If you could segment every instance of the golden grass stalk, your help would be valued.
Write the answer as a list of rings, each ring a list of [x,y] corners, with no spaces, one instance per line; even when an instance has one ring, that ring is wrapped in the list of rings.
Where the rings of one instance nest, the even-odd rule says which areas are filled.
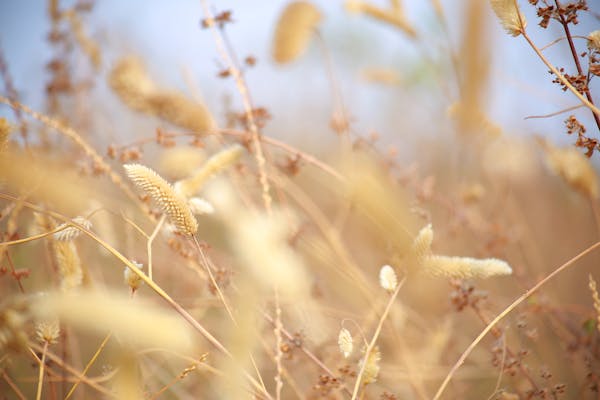
[[[596,282],[591,274],[589,274],[589,283],[588,285],[590,290],[592,294],[593,301],[593,305],[596,312],[597,326],[598,331],[600,331],[600,297],[598,293],[597,287],[597,283]]]
[[[12,130],[11,126],[5,118],[0,118],[0,154],[1,154],[7,149],[8,145],[8,138]]]
[[[203,104],[190,100],[181,93],[157,87],[148,75],[141,61],[134,57],[126,57],[119,61],[109,75],[109,84],[113,90],[126,105],[134,110],[163,119],[173,124],[200,134],[210,130],[214,127],[214,122],[208,110]]]
[[[505,261],[493,258],[483,259],[478,259],[467,257],[457,257],[438,255],[430,255],[424,258],[420,267],[421,271],[429,275],[453,278],[486,278],[501,275],[510,275],[512,271],[511,267]]]
[[[527,24],[524,16],[520,11],[517,4],[517,0],[490,0],[490,3],[493,10],[506,32],[512,36],[515,37],[523,33]]]
[[[346,359],[351,355],[353,349],[353,340],[352,336],[348,330],[344,328],[342,328],[339,333],[338,338],[338,345],[340,350]]]
[[[31,309],[35,317],[43,319],[57,318],[73,327],[104,336],[109,331],[114,333],[125,346],[134,349],[154,347],[166,348],[175,351],[190,351],[192,347],[191,333],[189,327],[177,316],[170,312],[160,309],[155,305],[133,300],[119,291],[100,292],[96,291],[88,291],[75,293],[50,293],[35,300]]]
[[[80,236],[81,232],[78,228],[67,223],[59,225],[56,229],[61,229],[53,235],[55,239],[61,241],[69,241],[74,239]],[[91,229],[92,225],[90,221],[83,217],[79,216],[73,219],[74,222],[81,225],[87,229]]]
[[[275,30],[272,47],[272,55],[274,60],[278,63],[284,64],[295,60],[303,54],[308,46],[311,36],[317,25],[321,19],[321,14],[317,8],[311,3],[307,1],[294,1],[286,6],[278,19]]]
[[[557,148],[546,142],[543,142],[549,167],[567,183],[572,188],[578,191],[587,197],[595,199],[599,197],[599,188],[596,173],[588,158],[573,147],[563,148],[564,149]]]
[[[384,9],[365,1],[355,0],[349,0],[344,3],[346,10],[352,13],[361,13],[380,21],[387,23],[399,29],[411,38],[415,38],[417,34],[414,28],[406,18],[401,8],[395,7],[389,10]]]
[[[209,179],[225,169],[236,163],[241,157],[245,150],[242,146],[236,144],[221,151],[211,157],[196,171],[188,178],[176,182],[174,186],[175,191],[186,197],[186,198],[194,196],[206,182]]]
[[[62,291],[68,292],[81,286],[83,279],[83,273],[79,256],[74,241],[53,241],[52,244],[61,280],[60,285]]]
[[[393,268],[389,265],[385,265],[380,269],[379,278],[380,286],[384,289],[389,292],[394,292],[396,288],[398,283],[396,274]]]
[[[198,224],[185,200],[177,193],[173,189],[170,184],[155,172],[149,168],[139,164],[124,164],[127,176],[139,187],[149,194],[167,216],[169,220],[179,232],[191,236],[198,230]]]

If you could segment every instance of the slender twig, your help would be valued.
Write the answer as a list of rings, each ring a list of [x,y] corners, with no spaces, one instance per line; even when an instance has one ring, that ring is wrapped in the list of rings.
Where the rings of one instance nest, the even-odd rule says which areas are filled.
[[[6,373],[7,372],[3,371],[2,376],[3,378],[15,393],[19,399],[20,400],[26,400],[25,396],[12,380]]]
[[[219,52],[234,79],[239,92],[241,96],[245,111],[248,126],[252,135],[255,156],[259,171],[259,178],[262,188],[262,195],[266,210],[270,215],[272,199],[270,193],[270,187],[267,176],[266,169],[266,161],[261,144],[259,131],[254,118],[252,103],[247,85],[240,69],[236,64],[234,59],[235,55],[228,43],[225,39],[223,33],[214,21],[214,17],[208,5],[208,0],[201,0],[202,7],[207,21],[213,21],[209,25],[213,33],[216,45]]]
[[[283,386],[282,375],[282,363],[281,363],[283,354],[282,350],[282,339],[281,332],[282,328],[281,315],[281,308],[280,306],[278,288],[276,287],[274,288],[275,302],[275,321],[274,332],[276,340],[276,345],[275,360],[277,373],[274,379],[276,383],[276,399],[279,400],[281,399],[281,391]]]
[[[547,118],[562,114],[563,113],[575,110],[585,106],[583,104],[579,104],[579,105],[574,106],[563,109],[558,111],[543,115],[540,115],[528,116],[523,119],[528,119]]]
[[[520,304],[536,292],[544,285],[557,275],[593,251],[600,247],[600,242],[595,243],[559,267],[528,290],[507,307],[486,326],[483,330],[467,348],[462,354],[453,366],[434,396],[433,400],[438,400],[456,372],[470,354],[483,338],[494,328],[496,324],[510,313]]]

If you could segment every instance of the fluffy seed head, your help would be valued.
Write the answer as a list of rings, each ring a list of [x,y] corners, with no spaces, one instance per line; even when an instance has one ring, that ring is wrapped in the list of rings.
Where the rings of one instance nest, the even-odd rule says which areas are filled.
[[[139,164],[124,164],[127,176],[139,187],[149,194],[167,216],[171,224],[173,224],[179,232],[188,235],[192,235],[198,230],[198,224],[186,202],[181,196],[174,191],[170,184],[151,169]]]
[[[397,286],[397,277],[395,272],[393,268],[389,265],[385,265],[380,269],[379,278],[380,284],[382,288],[389,292],[394,292]]]
[[[282,64],[294,61],[307,49],[311,35],[316,26],[321,19],[321,14],[313,4],[307,1],[296,1],[287,5],[280,16],[276,26],[273,42],[272,54],[275,61]]]
[[[500,21],[503,27],[507,32],[509,34],[515,37],[522,33],[526,26],[526,21],[524,15],[520,13],[520,11],[515,0],[490,0],[491,6],[494,12]]]
[[[189,199],[188,203],[191,210],[194,215],[213,214],[215,210],[212,204],[206,200],[198,197],[193,197]]]
[[[600,191],[599,189],[596,174],[588,158],[583,155],[576,148],[567,148],[561,149],[548,145],[546,151],[548,164],[553,171],[558,175],[562,177],[565,182],[574,189],[591,198],[597,199]]]
[[[597,30],[590,33],[587,38],[588,38],[588,48],[591,50],[600,51],[600,30]]]
[[[339,333],[338,339],[338,343],[340,350],[346,359],[352,353],[353,347],[353,341],[352,336],[348,330],[344,328],[342,328]]]
[[[375,346],[368,355],[366,359],[366,363],[364,369],[362,380],[363,384],[367,384],[372,383],[377,381],[378,375],[380,370],[380,366],[381,354],[378,346]],[[362,364],[365,363],[365,358],[363,357],[359,363],[359,368],[362,368]],[[366,350],[366,348],[363,349],[363,355]]]
[[[82,285],[83,278],[83,272],[81,267],[81,263],[74,241],[53,241],[53,247],[58,267],[61,280],[61,290],[68,292]]]
[[[53,344],[57,342],[60,335],[60,330],[59,323],[58,319],[53,319],[49,321],[44,321],[36,323],[35,327],[35,331],[37,339],[42,343]]]
[[[59,225],[58,229],[64,227],[64,229],[54,234],[54,239],[61,241],[67,241],[72,240],[79,236],[81,232],[77,227],[71,226],[67,223]],[[80,225],[89,230],[92,226],[91,222],[83,217],[79,216],[73,219],[73,223],[74,222]]]
[[[225,149],[212,156],[197,170],[188,178],[179,181],[175,183],[175,190],[183,196],[186,197],[190,197],[196,194],[209,179],[213,177],[218,173],[233,165],[238,161],[245,151],[243,147],[236,144]]]
[[[486,278],[499,275],[510,275],[512,271],[511,267],[505,261],[493,258],[483,259],[476,259],[468,257],[455,257],[439,255],[429,255],[424,258],[421,267],[421,271],[429,275],[453,278]]]
[[[424,257],[431,253],[431,246],[433,239],[433,231],[432,226],[433,225],[429,224],[421,229],[414,240],[411,247],[411,255],[416,262],[420,263]]]

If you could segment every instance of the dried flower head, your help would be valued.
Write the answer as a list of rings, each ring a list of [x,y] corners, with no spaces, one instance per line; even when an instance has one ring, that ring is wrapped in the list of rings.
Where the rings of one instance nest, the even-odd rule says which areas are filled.
[[[57,342],[60,335],[60,328],[58,319],[52,319],[48,321],[43,321],[36,323],[35,327],[35,331],[37,339],[42,343],[53,344]]]
[[[212,156],[196,171],[188,178],[176,182],[174,186],[176,191],[177,192],[186,197],[190,197],[197,193],[206,182],[206,181],[225,169],[236,163],[241,157],[245,150],[242,146],[236,144],[224,149]]]
[[[588,47],[590,50],[599,51],[600,53],[600,30],[595,30],[589,34],[587,38],[588,40]]]
[[[143,283],[143,282],[139,275],[134,272],[127,266],[124,271],[124,280],[131,290],[133,294]],[[137,262],[132,260],[132,262],[139,270],[143,269],[143,264]]]
[[[561,149],[555,147],[548,144],[545,146],[548,164],[555,173],[563,178],[566,183],[574,189],[591,198],[598,198],[599,190],[596,174],[588,158],[581,154],[577,149],[572,147]]]
[[[362,369],[364,362],[365,364],[363,374],[362,379],[363,384],[369,384],[377,381],[378,375],[380,370],[380,366],[381,354],[377,345],[369,353],[365,363],[365,358],[364,357],[360,360],[359,365],[359,369]],[[366,347],[362,349],[364,354],[367,348]]]
[[[170,184],[155,172],[149,168],[139,164],[126,164],[124,167],[129,178],[138,186],[151,196],[154,201],[159,205],[170,221],[177,229],[181,233],[188,235],[192,235],[198,230],[198,224],[185,200],[178,194],[173,189]]]
[[[55,239],[61,241],[67,241],[72,240],[79,236],[81,232],[78,228],[67,223],[65,223],[58,226],[57,228],[65,228],[53,234]],[[92,226],[91,222],[85,218],[80,216],[75,217],[72,221],[78,224],[89,230]]]
[[[523,33],[527,24],[524,16],[520,11],[517,4],[517,0],[490,0],[491,6],[494,12],[500,21],[504,29],[511,35],[515,37]]]
[[[279,18],[275,30],[273,41],[272,54],[275,61],[279,63],[287,63],[295,60],[305,51],[308,46],[311,35],[316,26],[321,19],[321,14],[317,8],[311,3],[307,1],[294,1],[286,6]]]
[[[190,209],[194,215],[198,215],[211,214],[215,212],[213,205],[205,199],[197,197],[193,197],[188,200],[188,202]]]
[[[379,276],[380,286],[384,289],[389,292],[395,292],[397,285],[397,277],[395,272],[393,268],[389,265],[384,265],[380,270]]]
[[[353,350],[353,340],[352,336],[348,330],[344,328],[342,328],[339,333],[338,339],[338,343],[340,351],[341,351],[345,358],[349,357]]]
[[[432,276],[440,276],[454,278],[486,278],[501,275],[510,275],[512,271],[511,267],[505,261],[493,258],[483,259],[476,259],[468,257],[455,257],[439,255],[429,255],[422,260],[421,271]]]

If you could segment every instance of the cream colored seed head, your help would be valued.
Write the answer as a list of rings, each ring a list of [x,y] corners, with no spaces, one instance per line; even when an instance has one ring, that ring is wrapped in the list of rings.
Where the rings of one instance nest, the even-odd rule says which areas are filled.
[[[592,50],[599,51],[600,51],[600,30],[595,30],[588,35],[588,48]]]
[[[352,353],[353,347],[353,341],[352,336],[348,330],[344,328],[342,328],[339,333],[338,339],[338,343],[340,350],[346,359]]]
[[[198,228],[198,224],[189,207],[184,198],[177,194],[168,182],[151,169],[139,164],[126,164],[124,167],[129,178],[138,186],[151,196],[154,201],[160,206],[162,210],[167,216],[169,220],[176,228],[179,232],[187,235],[191,235],[195,234]]]
[[[318,10],[312,3],[305,1],[296,1],[287,5],[278,20],[274,36],[272,53],[275,61],[279,63],[287,63],[295,60],[305,51],[307,47],[314,29],[321,19],[321,14]]]
[[[77,227],[71,226],[67,223],[60,224],[58,228],[65,228],[55,233],[54,236],[55,239],[61,241],[67,241],[72,240],[78,237],[82,233]],[[74,222],[80,225],[89,230],[92,226],[91,222],[83,217],[79,216],[73,219],[73,223]]]
[[[521,34],[526,26],[526,21],[524,16],[520,11],[516,3],[516,0],[490,0],[491,6],[494,12],[500,21],[504,29],[511,35],[515,37]]]
[[[501,275],[508,275],[512,274],[512,269],[505,261],[493,258],[483,259],[476,259],[468,257],[455,257],[439,255],[431,255],[425,257],[421,266],[421,271],[429,275],[453,278],[486,278]]]
[[[393,268],[388,265],[384,265],[380,270],[379,276],[380,284],[382,288],[389,292],[395,292],[397,285],[397,277],[395,272]]]

